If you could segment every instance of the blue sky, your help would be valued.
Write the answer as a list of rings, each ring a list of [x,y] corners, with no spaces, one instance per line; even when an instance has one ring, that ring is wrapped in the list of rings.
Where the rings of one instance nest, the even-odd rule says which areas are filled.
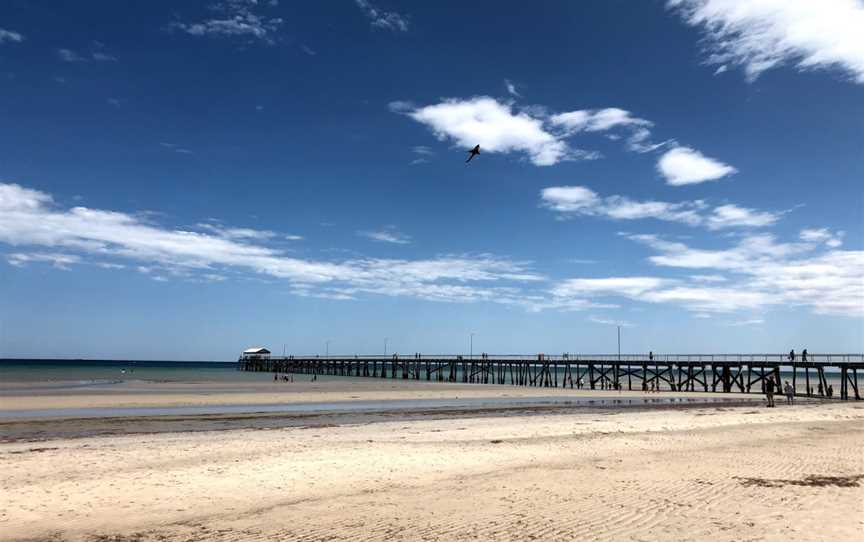
[[[622,349],[629,352],[775,352],[806,348],[813,352],[864,351],[864,191],[864,3],[857,1],[724,0],[549,2],[515,7],[497,2],[300,2],[234,1],[64,4],[13,0],[0,8],[0,356],[40,356],[233,360],[244,347],[261,344],[298,353],[352,353],[396,352],[455,353],[466,351],[473,331],[475,352],[608,352],[616,350],[616,325],[622,325]],[[467,150],[477,143],[482,154],[467,165]]]

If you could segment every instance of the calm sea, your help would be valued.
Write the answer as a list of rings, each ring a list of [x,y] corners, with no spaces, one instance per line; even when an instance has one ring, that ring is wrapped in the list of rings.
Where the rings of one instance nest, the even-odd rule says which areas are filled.
[[[31,359],[0,359],[0,384],[52,383],[91,385],[101,383],[109,383],[130,380],[167,381],[206,381],[237,380],[253,375],[237,371],[237,364],[232,362],[137,361],[97,360],[53,360]]]

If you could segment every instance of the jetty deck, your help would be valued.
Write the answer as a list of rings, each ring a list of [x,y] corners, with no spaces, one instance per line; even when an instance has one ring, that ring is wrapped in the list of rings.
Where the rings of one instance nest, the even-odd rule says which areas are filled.
[[[264,372],[345,376],[524,386],[653,391],[695,391],[729,393],[761,392],[769,379],[773,379],[778,394],[782,394],[781,370],[786,373],[798,395],[827,397],[829,388],[839,378],[838,398],[861,400],[858,372],[864,370],[864,354],[809,354],[807,360],[790,360],[786,354],[707,354],[547,355],[422,355],[418,353],[408,356],[369,356],[347,355],[313,356],[242,356],[238,361],[238,370]],[[799,392],[803,383],[805,392]]]

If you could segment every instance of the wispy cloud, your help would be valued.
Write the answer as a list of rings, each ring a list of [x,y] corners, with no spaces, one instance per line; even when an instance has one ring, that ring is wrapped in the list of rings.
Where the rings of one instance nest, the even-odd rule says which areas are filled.
[[[666,180],[667,184],[675,186],[694,184],[710,181],[717,180],[737,172],[736,168],[714,159],[705,156],[697,150],[687,147],[675,147],[664,153],[657,162],[657,168]]]
[[[411,237],[400,232],[399,230],[392,226],[387,227],[376,231],[359,231],[358,235],[377,241],[396,244],[410,244],[412,241]]]
[[[742,66],[749,80],[754,80],[767,70],[785,65],[792,65],[801,70],[807,70],[835,68],[843,71],[859,84],[864,84],[864,6],[859,0],[750,0],[743,2],[724,0],[669,0],[667,5],[682,17],[687,24],[701,28],[706,35],[707,62],[722,67],[730,64]]]
[[[679,242],[668,241],[655,235],[636,234],[627,236],[656,250],[656,255],[649,257],[649,261],[660,267],[721,271],[733,274],[723,288],[711,287],[677,291],[677,300],[699,306],[702,312],[713,312],[710,307],[758,308],[768,305],[808,305],[817,313],[864,316],[864,251],[846,251],[829,247],[826,251],[824,242],[815,240],[781,243],[771,234],[748,235],[742,238],[734,245],[725,249],[698,249]],[[654,299],[675,300],[676,294],[658,292]]]
[[[90,50],[80,53],[68,48],[61,48],[57,50],[57,55],[62,61],[71,63],[104,62],[117,61],[116,57],[104,51],[104,46],[100,43],[94,42],[91,46]]]
[[[276,34],[284,22],[282,18],[269,16],[264,13],[265,9],[275,7],[278,3],[268,2],[259,2],[255,0],[222,0],[208,6],[215,16],[193,23],[175,22],[168,25],[168,29],[175,29],[194,36],[219,37],[223,38],[240,37],[272,45],[276,40]]]
[[[808,242],[823,243],[831,248],[836,248],[842,246],[843,240],[845,233],[844,231],[833,232],[826,228],[821,228],[817,229],[805,229],[800,232],[800,239]]]
[[[506,79],[504,81],[505,88],[510,95],[516,97],[521,97],[521,95],[516,88],[515,84],[513,84],[510,80]]]
[[[632,151],[642,153],[650,152],[667,145],[669,141],[654,143],[650,141],[652,122],[635,116],[629,111],[615,107],[599,109],[585,109],[556,114],[550,117],[551,124],[564,129],[567,135],[573,135],[582,132],[607,132],[618,129],[625,131],[627,148]],[[612,140],[620,139],[619,134],[609,133],[606,137]]]
[[[430,162],[430,157],[434,156],[434,151],[430,147],[424,146],[413,146],[412,151],[416,156],[410,163],[413,165],[425,164]]]
[[[268,230],[260,230],[249,228],[226,227],[219,224],[209,223],[200,223],[195,225],[199,229],[211,232],[223,238],[239,240],[268,240],[278,236],[275,232]]]
[[[35,252],[33,253],[13,253],[7,255],[7,261],[12,265],[20,267],[28,263],[37,262],[43,262],[52,264],[56,268],[66,270],[72,265],[81,263],[81,258],[75,254],[53,253]]]
[[[651,200],[645,201],[637,201],[624,196],[615,195],[603,197],[585,186],[558,186],[541,189],[541,205],[559,213],[559,217],[594,216],[617,220],[655,219],[665,221],[683,223],[692,226],[703,226],[713,230],[732,228],[763,227],[772,225],[782,216],[783,212],[759,211],[730,204],[721,205],[710,209],[709,205],[702,200],[683,201],[675,203]]]
[[[627,321],[623,320],[619,320],[601,317],[591,315],[588,319],[591,322],[604,325],[616,326],[625,327],[631,327],[634,325]]]
[[[192,151],[177,144],[168,142],[160,142],[160,146],[161,146],[174,152],[182,154],[192,154]]]
[[[0,27],[0,44],[10,42],[15,43],[19,43],[24,40],[24,36],[17,32],[4,29]]]
[[[733,327],[739,327],[748,326],[761,325],[765,322],[763,318],[753,319],[741,320],[729,322],[726,325]]]
[[[409,28],[409,23],[408,18],[395,12],[390,12],[379,9],[367,0],[355,0],[356,4],[370,21],[371,25],[375,28],[385,29],[395,32],[407,32]]]
[[[8,183],[0,183],[0,242],[15,248],[5,259],[16,266],[44,263],[65,268],[75,264],[122,266],[161,281],[174,279],[216,281],[236,275],[253,275],[286,282],[292,291],[336,299],[349,299],[368,294],[404,297],[446,302],[489,302],[531,310],[580,310],[617,307],[615,298],[679,306],[698,314],[757,312],[773,306],[806,307],[817,313],[864,317],[864,251],[841,250],[828,244],[840,235],[825,228],[803,230],[794,242],[781,242],[767,234],[738,236],[727,248],[701,249],[654,235],[628,234],[627,238],[643,244],[654,252],[647,260],[659,270],[672,269],[670,276],[648,274],[637,276],[575,277],[553,281],[533,269],[532,263],[486,254],[446,254],[417,259],[392,259],[357,256],[337,261],[289,256],[277,243],[285,236],[266,230],[223,225],[212,221],[187,229],[162,226],[154,219],[120,212],[82,207],[61,208],[48,193]],[[699,274],[682,275],[681,270]]]
[[[544,297],[526,293],[523,286],[545,281],[545,277],[531,270],[529,264],[487,254],[440,255],[433,258],[411,260],[403,259],[358,258],[336,262],[289,257],[283,251],[264,244],[271,236],[265,231],[211,225],[194,231],[166,228],[125,213],[81,207],[59,208],[49,194],[14,184],[0,183],[0,242],[16,247],[38,247],[51,249],[51,253],[34,251],[12,258],[16,266],[40,261],[63,265],[91,260],[95,264],[109,258],[122,262],[156,280],[163,281],[178,278],[193,280],[250,271],[261,276],[287,281],[292,288],[324,296],[347,298],[365,294],[410,297],[434,301],[463,302],[485,301],[532,309],[546,308]]]

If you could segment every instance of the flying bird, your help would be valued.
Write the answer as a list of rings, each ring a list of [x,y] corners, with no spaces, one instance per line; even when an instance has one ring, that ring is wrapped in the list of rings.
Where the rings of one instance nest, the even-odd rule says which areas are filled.
[[[466,161],[466,163],[470,162],[475,156],[480,154],[480,148],[479,144],[474,147],[474,148],[467,152],[471,153]]]

